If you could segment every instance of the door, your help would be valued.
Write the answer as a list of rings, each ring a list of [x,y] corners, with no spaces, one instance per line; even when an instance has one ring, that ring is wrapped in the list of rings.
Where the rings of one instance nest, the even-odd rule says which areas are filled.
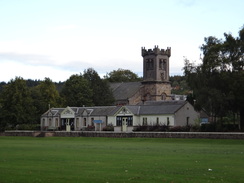
[[[127,118],[123,117],[125,118],[122,118],[122,131],[125,132],[127,131],[127,127],[128,123],[127,125],[128,121]]]

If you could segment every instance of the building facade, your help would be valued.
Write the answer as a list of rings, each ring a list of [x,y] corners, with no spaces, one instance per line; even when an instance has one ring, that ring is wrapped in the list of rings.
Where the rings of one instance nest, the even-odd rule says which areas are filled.
[[[41,116],[41,130],[60,130],[73,131],[86,130],[94,130],[98,131],[108,125],[112,125],[115,131],[131,132],[138,126],[158,125],[175,126],[180,126],[193,125],[200,118],[199,113],[195,111],[192,105],[183,100],[171,100],[171,86],[169,80],[169,59],[171,55],[171,48],[163,49],[159,49],[157,45],[152,49],[141,48],[141,52],[143,59],[143,82],[110,83],[110,84],[114,97],[116,100],[115,106],[91,107],[77,107],[55,108],[50,109]]]
[[[55,108],[50,109],[45,113],[41,117],[41,130],[54,130],[77,131],[83,130],[85,131],[90,130],[101,131],[105,126],[110,125],[114,126],[114,131],[119,132],[131,132],[139,126],[152,126],[156,125],[177,126],[181,126],[194,125],[198,121],[200,117],[198,112],[196,112],[191,104],[185,101],[149,101],[139,105],[112,106],[90,107],[77,107]]]

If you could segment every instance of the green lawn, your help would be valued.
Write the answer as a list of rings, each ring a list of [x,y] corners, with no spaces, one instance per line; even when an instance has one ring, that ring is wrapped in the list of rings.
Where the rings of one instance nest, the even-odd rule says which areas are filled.
[[[244,140],[238,140],[182,139],[154,139],[128,138],[124,139],[71,137],[64,138],[58,137],[41,138],[27,137],[0,137],[0,183],[32,183],[36,182],[51,183],[99,182],[104,183],[133,182],[143,182],[147,183],[152,182],[172,182],[176,183],[181,182],[232,182],[244,182]]]

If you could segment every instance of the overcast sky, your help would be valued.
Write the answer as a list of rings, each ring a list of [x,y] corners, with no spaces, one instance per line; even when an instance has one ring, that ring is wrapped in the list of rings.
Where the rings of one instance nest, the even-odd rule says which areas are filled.
[[[0,81],[9,81],[17,76],[21,76],[25,79],[43,79],[47,76],[54,81],[65,81],[73,74],[83,73],[85,69],[92,67],[102,76],[111,71],[119,68],[128,69],[142,76],[142,66],[141,47],[148,49],[152,48],[157,44],[162,50],[171,47],[170,68],[170,75],[183,75],[182,68],[184,64],[183,57],[199,62],[200,52],[199,46],[204,43],[204,37],[215,36],[218,38],[223,38],[223,32],[231,33],[237,38],[238,32],[244,24],[244,0],[0,0]]]

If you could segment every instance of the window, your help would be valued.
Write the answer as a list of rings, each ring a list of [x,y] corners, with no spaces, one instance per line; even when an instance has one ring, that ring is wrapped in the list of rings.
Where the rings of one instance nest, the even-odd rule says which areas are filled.
[[[43,118],[42,122],[42,126],[45,126],[45,119]]]
[[[159,117],[157,117],[156,121],[156,125],[159,125]]]
[[[116,122],[116,126],[122,126],[122,117],[118,116],[117,115]]]
[[[167,125],[168,127],[170,123],[169,118],[168,116],[167,118]]]
[[[166,94],[164,92],[161,96],[161,100],[166,100]]]
[[[133,126],[133,118],[134,117],[130,116],[126,119],[128,119],[128,126]]]
[[[58,122],[58,118],[55,118],[55,126],[58,127],[59,126]]]
[[[91,125],[94,126],[94,118],[91,118]]]
[[[143,126],[146,126],[147,124],[147,118],[145,116],[143,119]]]
[[[147,59],[146,62],[146,69],[149,70],[153,70],[154,68],[154,59]]]
[[[52,126],[52,120],[53,119],[49,118],[49,126]]]
[[[86,126],[86,118],[84,118],[83,122],[83,126]]]
[[[163,62],[161,58],[159,61],[159,69],[163,69]]]
[[[189,117],[187,117],[186,120],[186,124],[188,127],[189,123]]]
[[[79,127],[79,118],[76,118],[76,127]]]

